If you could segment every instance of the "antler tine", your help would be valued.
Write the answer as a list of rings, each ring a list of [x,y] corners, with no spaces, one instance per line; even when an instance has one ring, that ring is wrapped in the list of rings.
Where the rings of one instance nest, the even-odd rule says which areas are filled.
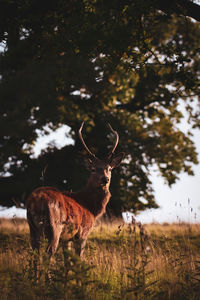
[[[84,147],[88,153],[88,154],[94,158],[96,158],[96,157],[89,149],[85,143],[82,136],[82,130],[84,123],[83,121],[79,130],[79,137]]]
[[[119,140],[119,136],[117,132],[118,131],[113,130],[113,129],[110,124],[109,122],[108,125],[109,128],[115,136],[116,139],[115,142],[114,146],[110,152],[110,154],[113,154],[118,144]]]

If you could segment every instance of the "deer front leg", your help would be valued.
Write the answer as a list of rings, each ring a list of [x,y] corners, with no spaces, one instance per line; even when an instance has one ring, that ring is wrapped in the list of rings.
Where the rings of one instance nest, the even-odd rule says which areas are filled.
[[[84,252],[87,239],[87,238],[82,239],[77,236],[75,236],[74,243],[74,247],[76,255],[77,255],[81,258],[82,257]]]

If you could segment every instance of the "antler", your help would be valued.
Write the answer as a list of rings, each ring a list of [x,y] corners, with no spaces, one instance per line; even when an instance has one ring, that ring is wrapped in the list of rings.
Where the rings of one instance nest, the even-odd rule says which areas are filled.
[[[85,143],[82,136],[82,130],[84,123],[83,121],[79,130],[79,137],[84,147],[88,153],[91,157],[96,159],[96,157],[89,149]]]
[[[113,129],[109,123],[108,122],[108,126],[109,128],[115,136],[115,143],[113,147],[109,153],[108,156],[109,160],[112,157],[117,146],[119,141],[119,137],[117,131],[113,130]],[[93,158],[97,159],[97,158],[89,149],[85,143],[83,138],[82,135],[82,130],[84,123],[83,121],[82,123],[79,130],[79,137],[85,149],[92,158],[95,159]]]
[[[108,126],[112,132],[115,136],[115,143],[112,149],[109,154],[109,156],[113,154],[118,144],[119,140],[119,136],[117,132],[118,131],[113,130],[113,129],[109,123],[108,122]]]

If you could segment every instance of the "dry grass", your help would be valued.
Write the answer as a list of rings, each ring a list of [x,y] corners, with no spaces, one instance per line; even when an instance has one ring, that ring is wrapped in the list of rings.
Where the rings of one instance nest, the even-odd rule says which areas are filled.
[[[28,225],[26,219],[14,218],[10,219],[4,218],[0,218],[0,232],[4,232],[11,233],[9,232],[16,233],[28,233],[29,231]]]
[[[0,219],[0,279],[0,287],[4,292],[4,299],[51,299],[118,299],[182,299],[199,299],[200,283],[200,224],[189,225],[185,224],[151,224],[144,226],[138,224],[133,220],[132,224],[125,224],[121,221],[117,220],[110,222],[99,223],[94,229],[88,241],[85,252],[84,263],[80,261],[67,252],[63,255],[60,247],[56,255],[52,273],[53,284],[48,282],[42,277],[39,284],[34,282],[32,262],[33,253],[30,248],[27,221]],[[15,288],[19,281],[24,293]],[[78,287],[74,278],[78,278],[83,284]],[[71,277],[65,275],[69,273]]]
[[[132,281],[130,285],[130,275],[136,280],[145,282],[145,287],[152,283],[152,294],[149,299],[198,299],[197,293],[200,289],[199,281],[200,277],[200,239],[199,235],[200,229],[200,224],[188,225],[190,224],[150,224],[142,227],[142,231],[136,224],[132,225],[112,224],[107,224],[102,224],[95,229],[91,236],[91,240],[96,246],[92,253],[89,253],[87,262],[98,266],[98,270],[96,276],[101,272],[100,277],[108,280],[109,274],[118,279],[118,285],[126,286],[127,290],[132,291],[130,294],[130,299],[144,299],[133,293],[137,288]],[[145,298],[145,293],[141,292]]]

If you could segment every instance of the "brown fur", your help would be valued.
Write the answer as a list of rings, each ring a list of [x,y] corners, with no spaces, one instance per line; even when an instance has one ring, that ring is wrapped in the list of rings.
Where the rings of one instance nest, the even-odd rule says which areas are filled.
[[[27,200],[27,218],[30,229],[31,243],[33,249],[37,249],[39,252],[41,238],[44,236],[48,239],[48,243],[47,252],[51,255],[55,253],[61,236],[65,235],[65,240],[74,242],[75,251],[78,255],[82,256],[87,238],[93,227],[95,220],[105,212],[106,206],[111,196],[109,189],[111,177],[111,170],[120,164],[121,160],[123,159],[124,153],[120,153],[116,155],[113,153],[104,161],[98,159],[86,148],[90,155],[89,163],[91,173],[87,185],[82,191],[74,193],[66,191],[62,192],[53,187],[41,187],[34,190]],[[79,135],[85,147],[86,147],[81,135]],[[116,135],[117,133],[112,130]],[[115,148],[117,143],[115,143]]]
[[[87,238],[93,227],[95,220],[105,212],[106,207],[111,195],[109,191],[108,186],[96,188],[90,184],[83,190],[77,193],[67,192],[69,191],[62,192],[52,187],[41,187],[34,190],[27,200],[27,217],[30,229],[31,240],[32,248],[39,250],[41,238],[43,234],[48,239],[49,243],[47,250],[47,253],[54,254],[57,248],[61,235],[64,235],[66,240],[70,241],[73,240],[76,252],[80,256],[82,255]]]

